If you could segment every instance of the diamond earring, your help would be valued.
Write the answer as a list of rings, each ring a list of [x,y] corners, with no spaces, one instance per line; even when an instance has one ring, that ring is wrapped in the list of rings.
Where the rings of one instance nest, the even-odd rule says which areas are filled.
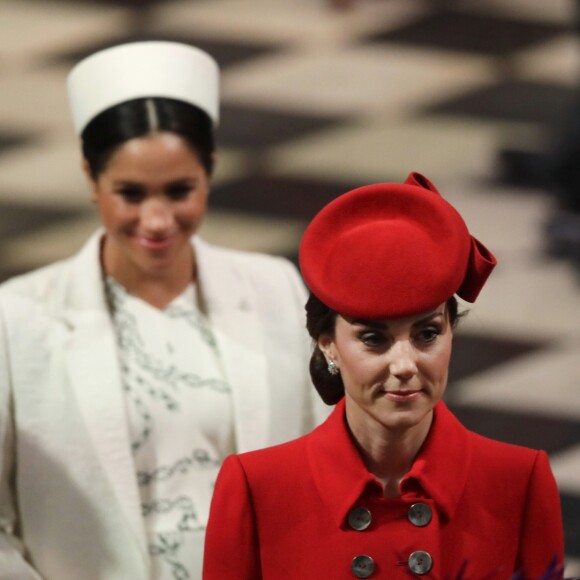
[[[327,366],[329,374],[335,376],[339,374],[339,370],[337,366],[335,361],[331,359],[330,358],[327,362]]]

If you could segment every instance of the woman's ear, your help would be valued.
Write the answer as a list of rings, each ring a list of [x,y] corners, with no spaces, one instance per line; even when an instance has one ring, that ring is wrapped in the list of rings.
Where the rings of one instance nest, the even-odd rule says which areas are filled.
[[[83,157],[81,163],[81,168],[86,177],[91,181],[94,181],[90,167],[89,163],[86,158]]]
[[[83,158],[81,164],[81,168],[87,179],[89,183],[90,191],[90,196],[91,202],[96,203],[97,199],[97,185],[96,181],[93,176],[91,171],[90,166],[86,158]]]
[[[324,355],[327,360],[335,360],[336,358],[335,350],[334,339],[331,335],[327,334],[323,334],[319,336],[317,343],[319,348]]]

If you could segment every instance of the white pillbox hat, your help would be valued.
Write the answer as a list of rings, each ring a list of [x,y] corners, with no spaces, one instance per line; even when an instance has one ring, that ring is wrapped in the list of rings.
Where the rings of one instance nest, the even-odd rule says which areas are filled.
[[[219,121],[219,69],[217,63],[209,54],[195,47],[175,42],[157,41],[146,41],[129,43],[108,48],[93,54],[79,62],[70,72],[67,81],[71,112],[75,129],[79,135],[93,118],[108,108],[133,99],[151,97],[163,97],[176,99],[197,106],[208,114],[215,128]]]

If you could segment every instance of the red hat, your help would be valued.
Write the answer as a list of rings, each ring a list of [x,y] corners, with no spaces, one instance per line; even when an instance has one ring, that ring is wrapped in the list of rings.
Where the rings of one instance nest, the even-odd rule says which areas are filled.
[[[430,181],[418,173],[411,173],[404,184],[377,184],[358,188],[336,198],[316,215],[304,233],[300,248],[300,263],[302,274],[311,291],[326,305],[341,314],[368,319],[397,318],[431,310],[456,294],[467,302],[474,302],[496,263],[495,257],[477,240],[471,236],[461,216],[439,193]]]

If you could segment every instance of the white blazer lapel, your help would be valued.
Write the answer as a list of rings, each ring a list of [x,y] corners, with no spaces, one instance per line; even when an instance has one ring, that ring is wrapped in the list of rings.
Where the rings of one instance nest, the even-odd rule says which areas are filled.
[[[84,421],[93,443],[96,456],[119,501],[118,509],[122,511],[134,532],[145,563],[147,559],[145,533],[141,514],[140,501],[130,443],[113,327],[106,306],[98,258],[98,243],[93,239],[76,258],[71,276],[66,285],[68,291],[67,308],[64,313],[65,322],[69,330],[69,336],[65,348],[65,362],[69,380],[75,390]]]
[[[267,365],[261,328],[256,312],[255,297],[240,267],[227,251],[212,247],[196,238],[194,242],[198,271],[198,282],[224,365],[226,377],[232,388],[237,448],[240,453],[269,445],[270,408],[268,399]]]
[[[106,318],[97,314],[88,313],[69,317],[74,326],[65,351],[65,361],[69,380],[75,389],[79,406],[102,470],[109,480],[119,502],[119,507],[137,535],[141,546],[145,547],[145,539],[135,472],[128,433],[124,402],[117,363],[117,355],[114,335]]]

